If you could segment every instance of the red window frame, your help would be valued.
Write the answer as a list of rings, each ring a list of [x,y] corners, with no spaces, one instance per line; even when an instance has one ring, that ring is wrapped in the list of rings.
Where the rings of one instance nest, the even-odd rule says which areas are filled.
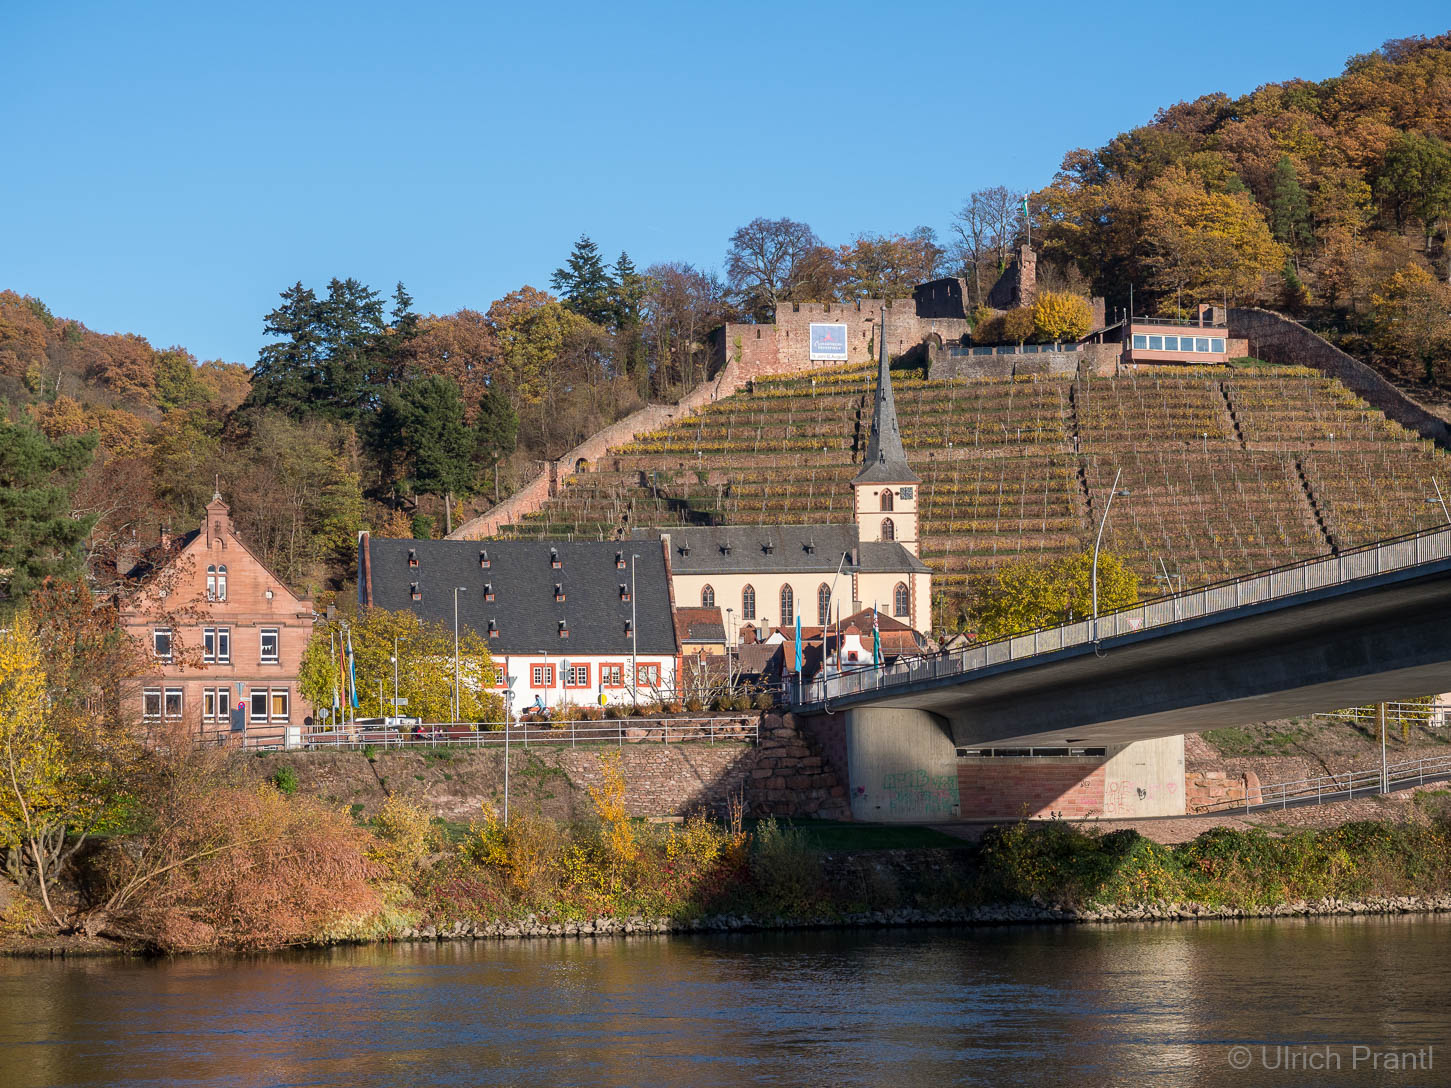
[[[503,688],[508,687],[507,664],[493,664],[494,674],[494,679],[493,686],[496,688]]]
[[[605,662],[598,665],[599,671],[600,684],[602,688],[622,688],[626,687],[624,680],[624,664],[620,662]],[[611,676],[612,672],[617,672],[618,680],[613,680]]]
[[[591,666],[587,663],[579,663],[571,662],[563,674],[565,689],[578,689],[591,687]],[[583,676],[582,682],[571,682],[570,673],[582,670]]]
[[[636,687],[659,687],[661,682],[661,666],[657,663],[639,663],[636,667]]]
[[[555,685],[555,666],[551,664],[533,664],[530,675],[532,682],[531,687],[538,689],[553,689]]]

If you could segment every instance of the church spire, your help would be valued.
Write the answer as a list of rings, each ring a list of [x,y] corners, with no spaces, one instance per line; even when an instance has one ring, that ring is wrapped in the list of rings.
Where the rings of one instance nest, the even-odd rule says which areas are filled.
[[[906,459],[898,425],[889,367],[886,328],[886,308],[882,307],[878,326],[879,366],[873,415],[868,445],[862,469],[853,480],[853,484],[874,483],[920,483],[920,477],[911,470]]]

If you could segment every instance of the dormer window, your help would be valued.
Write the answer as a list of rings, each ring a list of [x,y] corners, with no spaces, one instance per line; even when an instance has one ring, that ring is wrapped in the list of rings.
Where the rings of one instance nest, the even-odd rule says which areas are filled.
[[[410,596],[413,601],[420,601],[422,597],[420,583],[414,582],[410,584]]]
[[[499,631],[497,623],[495,619],[491,618],[488,622],[487,629],[487,635],[491,638],[495,638],[499,636]]]
[[[556,583],[554,586],[554,595],[556,602],[563,602],[566,598],[562,584]]]
[[[562,562],[556,549],[551,548],[550,553],[550,561],[552,569],[558,569],[562,568]]]
[[[616,565],[617,569],[625,569],[626,564],[623,552],[617,550],[616,557]]]
[[[633,626],[632,621],[628,619],[624,621],[624,632],[626,636],[633,636]]]
[[[815,554],[816,546],[812,540],[808,540],[804,546],[804,551],[808,554]]]
[[[484,588],[484,599],[487,601],[492,601],[496,598],[491,583],[485,583]]]
[[[732,549],[730,543],[723,543],[720,547],[721,554],[725,556],[729,556]]]
[[[772,554],[774,550],[774,543],[768,539],[762,545],[762,549],[765,554]]]
[[[482,569],[490,569],[490,560],[486,550],[481,550],[479,553],[479,564]]]
[[[629,586],[626,584],[622,583],[618,585],[620,600],[623,601],[629,601],[631,597]]]
[[[681,556],[689,556],[690,552],[690,546],[687,544],[682,544],[679,549]]]
[[[569,638],[569,633],[566,620],[560,619],[558,622],[558,636],[561,638]]]
[[[408,552],[408,565],[410,569],[415,569],[419,566],[417,554],[415,549],[410,549]]]

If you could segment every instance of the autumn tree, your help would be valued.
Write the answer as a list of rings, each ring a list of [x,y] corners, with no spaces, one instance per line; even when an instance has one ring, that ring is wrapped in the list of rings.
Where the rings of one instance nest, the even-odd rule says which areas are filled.
[[[841,274],[838,295],[845,300],[910,297],[914,285],[936,278],[945,253],[930,228],[920,227],[908,235],[859,235],[851,244],[838,249],[837,262]]]
[[[345,631],[339,622],[317,626],[306,650],[298,679],[302,695],[318,707],[332,706],[340,696],[338,649],[351,634],[361,718],[391,713],[388,700],[392,698],[394,672],[392,658],[396,637],[399,650],[398,672],[399,696],[407,699],[410,714],[431,722],[453,721],[454,635],[450,625],[424,622],[412,611],[392,612],[374,607],[360,614]],[[459,630],[459,721],[501,723],[504,703],[494,687],[493,663],[487,642],[468,625]]]
[[[1088,300],[1078,295],[1065,292],[1049,291],[1039,291],[1032,308],[1035,330],[1041,339],[1053,342],[1078,341],[1092,329],[1092,309]]]
[[[1377,350],[1387,356],[1413,361],[1422,367],[1424,379],[1428,383],[1436,380],[1436,365],[1451,356],[1451,287],[1436,280],[1418,263],[1408,263],[1389,276],[1372,295],[1374,340]]]
[[[821,241],[808,225],[788,218],[774,219],[757,218],[733,232],[726,254],[726,273],[730,287],[744,309],[760,322],[772,322],[781,300],[801,300],[797,293],[805,281],[821,279]]]
[[[1384,209],[1389,212],[1399,231],[1412,219],[1420,223],[1428,248],[1440,222],[1451,215],[1451,146],[1436,136],[1413,132],[1401,133],[1387,150],[1384,161],[1374,180],[1374,190]]]
[[[1092,616],[1092,588],[1093,554],[1089,552],[1070,556],[1045,565],[1025,560],[1003,565],[991,574],[980,578],[973,589],[970,617],[980,638],[995,639],[1049,626],[1061,625]],[[1138,579],[1118,556],[1098,554],[1098,601],[1100,614],[1138,602]]]

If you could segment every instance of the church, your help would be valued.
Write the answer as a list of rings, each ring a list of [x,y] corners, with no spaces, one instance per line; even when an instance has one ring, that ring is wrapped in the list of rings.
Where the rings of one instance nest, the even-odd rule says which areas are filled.
[[[771,629],[792,628],[799,617],[804,626],[824,627],[839,617],[874,608],[919,631],[931,631],[931,569],[918,557],[920,478],[907,463],[898,424],[888,360],[884,307],[878,346],[878,377],[868,446],[861,471],[853,479],[853,522],[843,524],[705,526],[636,531],[635,538],[662,540],[668,559],[675,606],[721,609],[727,640],[734,643],[748,624],[764,639]]]

